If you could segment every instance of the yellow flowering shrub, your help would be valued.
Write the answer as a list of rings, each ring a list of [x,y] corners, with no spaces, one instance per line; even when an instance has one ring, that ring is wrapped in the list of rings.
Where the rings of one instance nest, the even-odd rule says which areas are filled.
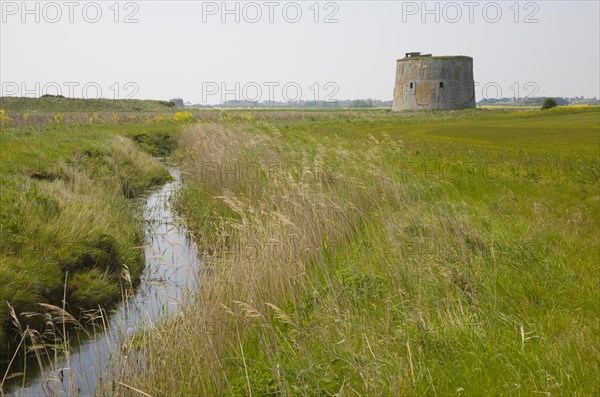
[[[10,119],[8,116],[8,115],[4,109],[0,109],[0,126],[4,126],[7,125],[10,120]]]
[[[98,123],[100,119],[97,112],[95,112],[90,116],[88,118],[88,123],[92,124],[97,123]]]
[[[176,112],[172,119],[176,122],[185,122],[192,121],[192,113],[188,111],[184,112]]]

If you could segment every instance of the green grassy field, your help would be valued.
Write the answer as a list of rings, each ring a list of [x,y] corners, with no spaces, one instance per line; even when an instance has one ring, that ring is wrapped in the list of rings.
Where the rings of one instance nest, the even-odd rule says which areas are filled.
[[[182,170],[185,183],[175,202],[203,253],[204,269],[195,301],[174,318],[122,347],[121,361],[113,363],[124,377],[103,385],[100,394],[185,395],[592,395],[600,393],[600,331],[598,313],[600,190],[600,108],[537,110],[482,110],[396,114],[386,110],[336,111],[263,110],[197,111],[176,116],[175,111],[149,111],[145,117],[110,117],[113,110],[103,109],[105,118],[83,113],[55,120],[52,111],[32,124],[22,116],[33,110],[11,108],[2,133],[0,287],[0,298],[20,308],[51,300],[45,291],[62,292],[65,272],[69,270],[73,306],[96,303],[116,285],[116,262],[139,274],[141,218],[133,197],[166,178],[164,168],[147,154],[165,156]],[[9,312],[2,308],[3,321],[10,323]]]
[[[397,115],[386,112],[288,113],[237,112],[235,120],[201,123],[183,132],[172,160],[182,168],[186,183],[176,203],[206,255],[202,286],[194,304],[186,308],[173,320],[139,338],[133,347],[143,353],[143,368],[124,359],[129,375],[121,382],[151,395],[594,395],[599,393],[600,329],[598,325],[600,112],[598,108],[519,112],[493,111],[440,112]],[[126,387],[106,391],[127,394],[133,389]]]

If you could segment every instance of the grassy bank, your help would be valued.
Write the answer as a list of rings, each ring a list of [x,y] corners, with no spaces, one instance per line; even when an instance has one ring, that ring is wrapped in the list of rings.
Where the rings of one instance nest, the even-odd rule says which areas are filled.
[[[169,322],[136,340],[131,346],[143,354],[143,361],[132,351],[123,351],[128,375],[121,380],[127,387],[105,385],[107,394],[128,394],[135,388],[151,395],[394,395],[590,395],[599,393],[598,260],[600,113],[597,108],[523,112],[437,112],[397,116],[383,112],[345,113],[245,113],[245,118],[198,125],[181,134],[176,159],[183,170],[186,183],[176,203],[205,253],[203,280],[195,302]]]
[[[122,298],[122,276],[127,275],[134,285],[144,265],[142,246],[144,226],[140,203],[136,199],[148,189],[169,179],[168,170],[153,156],[165,156],[174,146],[174,136],[179,126],[173,123],[121,123],[106,124],[70,124],[54,123],[31,127],[4,127],[0,136],[0,300],[0,351],[2,358],[0,377],[4,375],[9,356],[19,340],[20,335],[28,326],[38,331],[36,340],[25,340],[27,345],[43,341],[42,335],[49,336],[55,331],[45,315],[50,304],[63,308],[77,317],[87,310],[111,306]]]
[[[42,98],[18,97],[0,97],[0,108],[12,113],[39,113],[60,112],[64,113],[85,112],[155,112],[166,111],[174,108],[175,104],[169,101],[124,99],[114,100],[101,98],[95,99],[68,98],[50,95]]]

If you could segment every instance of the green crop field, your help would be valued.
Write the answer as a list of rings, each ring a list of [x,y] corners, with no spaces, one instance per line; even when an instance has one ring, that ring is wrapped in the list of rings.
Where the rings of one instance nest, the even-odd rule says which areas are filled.
[[[100,109],[104,117],[90,113],[55,119],[56,108],[42,110],[44,117],[26,121],[23,108],[7,108],[2,132],[0,214],[0,302],[8,301],[17,313],[30,310],[38,302],[60,305],[66,277],[68,308],[74,311],[116,301],[120,292],[118,276],[124,264],[134,276],[141,272],[141,220],[136,197],[169,178],[163,165],[151,156],[162,156],[182,171],[185,183],[174,201],[203,255],[202,281],[192,303],[154,329],[135,335],[113,362],[121,378],[103,383],[98,394],[123,395],[343,395],[582,395],[600,395],[599,257],[600,241],[600,111],[599,107],[542,110],[482,109],[396,114],[384,109],[357,111],[246,110],[181,112],[151,109],[142,117],[120,115],[116,109]],[[0,310],[6,335],[14,320],[5,304]]]

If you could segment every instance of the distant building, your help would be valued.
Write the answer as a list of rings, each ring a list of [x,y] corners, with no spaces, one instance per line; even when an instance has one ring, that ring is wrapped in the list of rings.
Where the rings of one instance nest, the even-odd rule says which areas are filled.
[[[417,52],[410,52],[405,54],[404,58],[397,60],[396,79],[393,104],[393,111],[415,110],[467,109],[475,107],[475,94],[473,72],[473,58],[466,56],[434,56]]]

